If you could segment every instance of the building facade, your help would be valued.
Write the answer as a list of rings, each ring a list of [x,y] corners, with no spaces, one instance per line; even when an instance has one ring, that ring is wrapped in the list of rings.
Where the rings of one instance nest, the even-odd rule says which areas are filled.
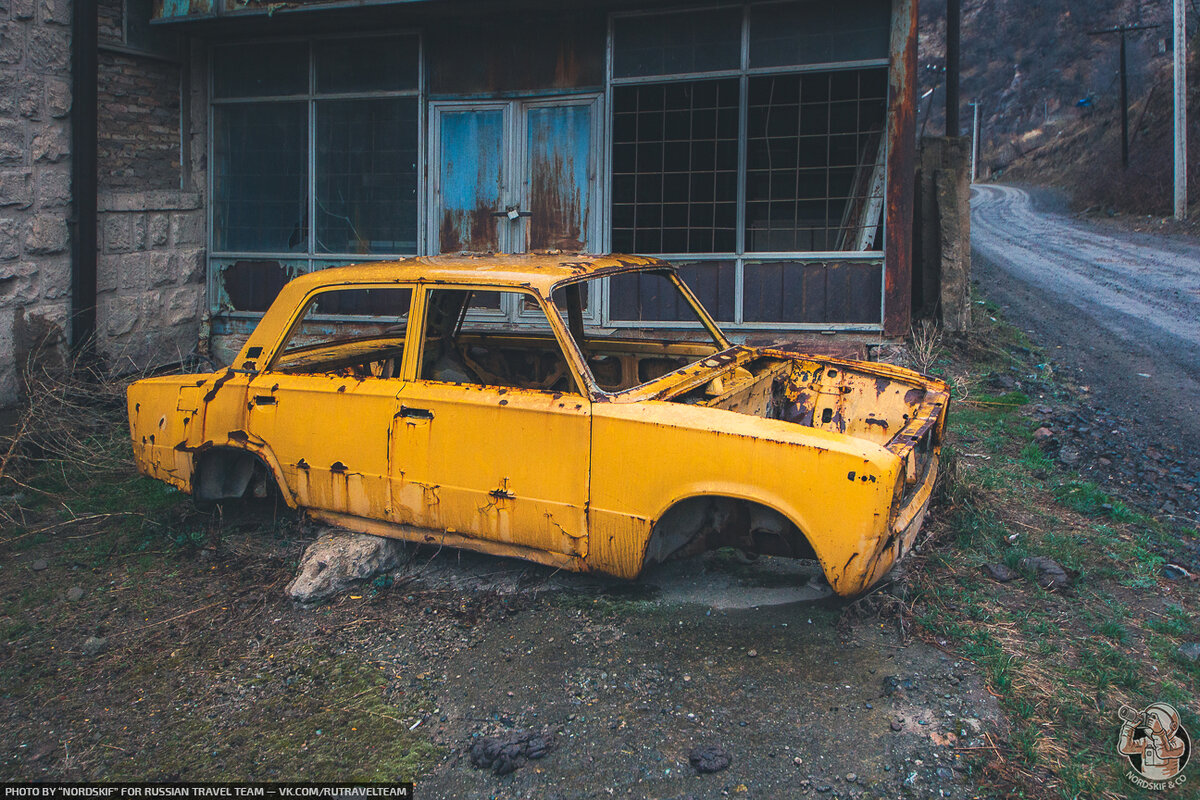
[[[677,263],[702,300],[736,337],[793,337],[829,333],[872,339],[906,333],[910,316],[917,0],[706,2],[472,2],[460,0],[301,0],[284,4],[241,0],[101,0],[96,111],[98,162],[94,338],[105,357],[139,365],[174,362],[195,348],[227,362],[286,280],[303,272],[356,262],[452,252],[629,252],[664,256]],[[606,289],[587,299],[587,324],[597,328],[680,328],[681,323],[649,297],[613,295]],[[486,309],[522,324],[524,308]],[[75,306],[88,304],[87,279],[72,297]]]

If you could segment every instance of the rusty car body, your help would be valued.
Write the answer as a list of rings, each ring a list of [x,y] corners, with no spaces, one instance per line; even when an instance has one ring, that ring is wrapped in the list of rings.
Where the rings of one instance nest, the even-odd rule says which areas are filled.
[[[267,494],[273,482],[286,504],[325,522],[362,532],[434,543],[633,579],[649,564],[726,545],[755,553],[817,559],[834,592],[853,596],[877,582],[912,546],[933,490],[948,401],[946,384],[897,366],[799,353],[787,348],[732,345],[670,265],[646,256],[460,255],[338,267],[300,276],[285,286],[228,368],[209,374],[149,378],[132,384],[127,395],[134,454],[140,471],[208,501]],[[593,280],[617,281],[635,308],[652,303],[693,324],[691,339],[652,338],[653,328],[608,329],[584,324]],[[507,323],[501,308],[518,308],[527,324]]]

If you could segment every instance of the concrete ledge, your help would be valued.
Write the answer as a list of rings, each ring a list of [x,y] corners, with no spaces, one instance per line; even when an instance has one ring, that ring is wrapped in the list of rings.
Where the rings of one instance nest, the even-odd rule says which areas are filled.
[[[99,212],[137,212],[179,210],[194,210],[202,208],[201,193],[170,190],[153,190],[144,192],[110,193],[101,193],[98,198]]]

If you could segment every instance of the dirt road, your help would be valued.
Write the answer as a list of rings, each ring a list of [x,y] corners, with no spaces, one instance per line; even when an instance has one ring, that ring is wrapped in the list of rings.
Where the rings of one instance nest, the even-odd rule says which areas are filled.
[[[1200,472],[1200,242],[1184,237],[1125,232],[1080,220],[1054,208],[1053,198],[1032,198],[1029,192],[1012,186],[978,185],[972,197],[972,241],[975,273],[984,296],[1000,304],[1008,319],[1046,348],[1056,369],[1080,387],[1094,413],[1092,420],[1083,419],[1056,432],[1073,440],[1071,453],[1082,453],[1072,467],[1161,514],[1200,520],[1200,495],[1196,486]]]

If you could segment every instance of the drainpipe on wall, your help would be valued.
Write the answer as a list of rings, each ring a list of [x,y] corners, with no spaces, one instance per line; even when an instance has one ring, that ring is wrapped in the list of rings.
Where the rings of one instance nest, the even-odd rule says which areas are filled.
[[[72,256],[70,345],[77,351],[91,344],[96,330],[97,269],[97,222],[98,208],[97,185],[98,164],[97,149],[97,123],[98,19],[96,3],[77,0],[72,5],[71,81],[72,85],[71,138]]]

